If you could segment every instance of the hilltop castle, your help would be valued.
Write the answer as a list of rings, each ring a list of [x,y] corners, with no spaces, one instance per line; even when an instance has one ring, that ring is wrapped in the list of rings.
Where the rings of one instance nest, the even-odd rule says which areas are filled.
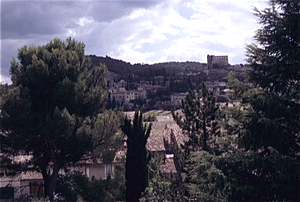
[[[211,69],[213,66],[213,64],[218,64],[216,65],[224,66],[228,65],[228,56],[221,56],[207,55],[207,64],[209,69]]]

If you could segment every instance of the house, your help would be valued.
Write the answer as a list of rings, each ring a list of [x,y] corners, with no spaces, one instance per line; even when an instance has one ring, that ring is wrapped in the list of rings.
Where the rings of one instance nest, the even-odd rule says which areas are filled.
[[[138,100],[146,100],[147,96],[145,85],[142,85],[138,86],[137,90],[127,90],[125,89],[126,85],[126,81],[122,80],[121,81],[117,83],[113,82],[110,83],[110,87],[108,89],[109,94],[111,103],[112,102],[114,101],[117,103],[122,104],[126,104],[128,105],[131,101]]]
[[[178,173],[178,164],[176,164],[174,155],[166,148],[164,140],[168,141],[169,143],[181,145],[186,141],[186,137],[183,134],[181,129],[174,120],[170,111],[151,111],[147,113],[153,113],[157,114],[155,121],[153,123],[151,132],[146,145],[147,149],[151,152],[153,157],[159,157],[163,159],[163,163],[160,168],[161,172],[167,176],[171,176]],[[38,193],[42,195],[43,193],[43,179],[41,173],[31,171],[14,173],[10,173],[3,169],[1,170],[0,187],[1,196],[4,201],[24,195],[32,195]],[[99,160],[83,159],[74,165],[67,168],[70,171],[79,171],[84,175],[91,179],[92,177],[106,179],[109,175],[113,175],[116,166],[124,163],[121,159],[126,155],[126,147],[125,147],[117,153],[113,162],[109,163],[104,163]],[[30,156],[18,156],[14,158],[21,162],[33,158]],[[133,119],[134,115],[134,112],[125,112],[129,119]],[[60,174],[65,174],[65,170],[61,169]]]
[[[235,91],[231,89],[226,88],[226,89],[223,90],[224,94],[229,97],[233,95]]]
[[[157,115],[156,116],[155,120],[152,124],[152,129],[148,138],[146,145],[147,150],[150,151],[152,158],[162,158],[163,163],[160,167],[161,172],[168,176],[178,173],[178,164],[174,160],[174,154],[170,153],[170,152],[166,146],[164,141],[168,141],[169,143],[176,144],[180,147],[187,139],[182,132],[181,128],[177,124],[173,118],[171,111],[157,110],[151,110],[143,115],[147,115],[148,113]],[[134,116],[134,112],[125,112],[128,118],[129,119],[133,120]]]
[[[172,144],[176,144],[179,146],[183,144],[186,140],[186,138],[182,132],[181,128],[175,122],[170,111],[155,111],[154,113],[157,114],[155,121],[152,124],[152,129],[146,144],[147,149],[151,152],[153,158],[154,157],[163,158],[163,163],[160,168],[161,172],[167,175],[177,174],[179,168],[178,168],[177,164],[174,160],[174,154],[170,153],[166,147],[164,141],[167,141]],[[153,113],[151,110],[150,114]]]
[[[170,96],[171,98],[171,105],[177,108],[180,108],[182,105],[182,99],[183,101],[188,93],[175,93]]]
[[[41,173],[34,171],[10,172],[4,169],[1,169],[0,178],[0,202],[5,201],[12,201],[12,199],[17,198],[21,196],[28,196],[37,194],[42,195],[44,194],[43,185],[43,178]],[[115,167],[119,165],[124,163],[120,160],[125,153],[123,149],[122,151],[117,152],[116,156],[113,162],[109,163],[104,163],[99,160],[92,161],[92,159],[82,160],[72,166],[67,167],[67,171],[78,171],[90,179],[93,177],[97,179],[105,179],[109,176],[113,176]],[[17,156],[13,157],[20,162],[28,160],[32,156]],[[59,174],[65,174],[65,170],[61,168]]]
[[[12,201],[13,198],[17,198],[21,196],[22,195],[29,195],[35,193],[43,194],[43,181],[42,174],[35,171],[24,171],[16,172],[12,170],[5,168],[1,168],[0,171],[0,202],[5,201]],[[19,156],[14,156],[11,158],[13,162],[14,163],[19,164],[27,161],[30,160],[31,156],[29,155],[17,155]]]
[[[39,194],[43,194],[43,179],[41,173],[36,172],[32,171],[26,171],[28,172],[12,173],[8,174],[8,175],[1,173],[0,184],[0,193],[1,191],[0,201],[6,201],[6,200],[20,197],[22,195],[32,195],[37,193]]]

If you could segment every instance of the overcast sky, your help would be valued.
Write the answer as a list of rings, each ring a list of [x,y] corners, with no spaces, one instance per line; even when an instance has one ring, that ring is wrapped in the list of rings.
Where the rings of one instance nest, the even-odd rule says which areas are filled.
[[[133,63],[150,63],[176,61],[191,61],[206,62],[206,54],[217,55],[229,55],[229,64],[236,64],[245,63],[245,45],[253,42],[254,33],[260,26],[257,19],[253,14],[253,8],[256,7],[261,10],[267,7],[266,0],[168,0],[164,1],[160,0],[146,1],[142,0],[84,1],[7,1],[1,0],[1,75],[0,82],[10,82],[9,68],[11,59],[17,56],[18,49],[24,45],[44,45],[52,39],[57,37],[63,40],[70,36],[86,44],[86,54],[93,54],[99,56],[107,56]]]

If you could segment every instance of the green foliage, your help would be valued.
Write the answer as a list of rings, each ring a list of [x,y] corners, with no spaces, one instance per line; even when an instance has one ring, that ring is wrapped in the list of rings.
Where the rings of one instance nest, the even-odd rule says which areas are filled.
[[[247,60],[253,69],[250,73],[250,81],[259,86],[271,92],[278,93],[287,98],[292,99],[299,96],[300,85],[298,81],[300,80],[299,66],[300,50],[299,46],[300,42],[300,2],[296,0],[285,1],[281,0],[270,0],[270,8],[267,8],[261,11],[255,8],[255,14],[259,19],[260,24],[262,24],[262,28],[258,29],[254,37],[256,44],[247,45]]]
[[[127,62],[109,57],[108,56],[104,57],[92,55],[89,55],[88,58],[90,58],[93,64],[97,65],[100,63],[106,64],[109,71],[119,74],[122,79],[127,80],[131,82],[138,81],[141,79],[152,82],[154,76],[164,76],[164,83],[170,74],[178,74],[186,72],[191,72],[198,73],[199,69],[203,69],[206,64],[197,62],[185,61],[187,62],[170,62],[151,64],[152,65],[139,63],[135,64],[131,64]],[[206,77],[206,74],[202,74],[201,77]]]
[[[211,154],[206,151],[200,151],[196,152],[193,152],[188,158],[186,165],[187,172],[188,176],[186,185],[188,190],[189,198],[198,201],[226,201],[227,197],[226,192],[226,184],[227,178],[223,172],[215,165],[217,157]]]
[[[49,197],[43,198],[42,196],[42,198],[34,196],[30,197],[32,196],[29,197],[23,196],[22,197],[14,199],[13,201],[16,202],[50,202]]]
[[[128,120],[126,116],[123,126],[122,124],[122,130],[127,137],[127,148],[125,168],[126,188],[126,201],[138,201],[142,193],[148,185],[148,169],[147,165],[149,160],[148,159],[146,146],[147,140],[150,134],[152,123],[147,128],[143,123],[143,116],[142,111],[136,110],[134,117],[133,124],[131,124],[131,120]]]
[[[155,121],[157,115],[155,114],[157,113],[152,112],[150,113],[149,113],[143,116],[143,121],[146,122],[151,122]]]
[[[168,177],[160,171],[160,164],[161,166],[163,160],[160,158],[152,158],[149,163],[149,176],[151,176],[151,178],[148,186],[143,193],[142,196],[139,201],[141,202],[152,201],[162,202],[173,201],[179,202],[186,201],[185,198],[185,188],[183,185],[180,175],[176,175],[171,177],[172,178]]]
[[[7,84],[1,84],[0,82],[0,100],[3,94],[7,94],[9,87]]]
[[[223,141],[219,142],[217,150],[222,155],[218,157],[218,163],[214,163],[227,176],[228,188],[228,200],[233,201],[268,201],[277,200],[281,201],[288,200],[294,200],[299,197],[299,174],[298,172],[300,164],[297,155],[299,153],[298,136],[295,132],[299,130],[299,117],[298,107],[292,105],[296,104],[281,99],[278,95],[261,89],[255,88],[250,88],[239,95],[243,102],[222,108],[222,112],[225,116],[223,126],[227,132],[227,138]]]
[[[59,179],[57,184],[56,191],[60,193],[64,196],[66,201],[75,201],[79,199],[86,201],[125,201],[125,171],[123,165],[117,165],[114,169],[114,174],[112,177],[108,176],[107,179],[97,179],[93,177],[90,179],[83,175],[79,172],[72,172],[65,175],[61,175]]]
[[[203,83],[201,94],[198,90],[197,95],[194,92],[190,91],[182,103],[182,111],[185,116],[181,116],[173,113],[173,116],[178,125],[182,128],[184,133],[190,138],[185,144],[185,148],[184,148],[186,152],[193,151],[199,151],[200,149],[208,151],[210,150],[208,143],[212,136],[217,133],[217,126],[215,121],[216,115],[218,108],[216,105],[215,98],[212,92],[209,92]]]
[[[243,93],[247,91],[250,87],[244,83],[238,80],[235,75],[234,72],[230,71],[228,75],[226,76],[227,82],[228,87],[230,87],[230,89],[234,90],[234,94],[229,97],[230,100],[236,100],[240,101],[241,97],[243,94]]]
[[[166,153],[173,154],[174,154],[174,161],[176,169],[180,174],[183,171],[185,163],[185,154],[183,150],[180,145],[179,146],[177,142],[171,142],[167,141],[164,137],[163,142],[164,140],[164,144],[166,151]]]
[[[248,61],[253,69],[248,72],[250,80],[255,86],[245,85],[235,79],[233,75],[228,76],[229,85],[235,90],[235,96],[242,102],[231,107],[224,107],[224,125],[232,143],[223,144],[224,148],[229,146],[230,150],[223,151],[223,155],[219,157],[219,162],[217,166],[226,175],[229,185],[228,200],[233,201],[295,201],[299,199],[300,180],[299,175],[300,162],[299,155],[300,150],[299,139],[300,119],[299,92],[299,52],[300,36],[299,11],[300,5],[299,1],[285,1],[275,0],[270,2],[271,7],[261,11],[255,10],[263,27],[256,32],[255,39],[258,45],[254,44],[247,46]]]
[[[101,159],[105,163],[111,163],[115,157],[115,153],[120,149],[123,144],[124,137],[121,133],[120,128],[124,120],[124,114],[121,108],[116,108],[113,110],[108,110],[98,115],[98,116],[94,123],[92,132],[93,142],[93,148],[95,148],[92,155],[94,159]],[[109,145],[108,143],[109,140]]]
[[[228,84],[235,92],[231,99],[241,101],[237,103],[231,102],[221,108],[220,118],[222,122],[223,131],[226,135],[216,139],[213,155],[203,151],[191,153],[186,164],[188,176],[188,191],[190,196],[202,201],[295,201],[299,200],[300,180],[299,173],[300,163],[299,154],[300,150],[299,141],[300,118],[299,93],[299,56],[300,22],[299,11],[300,5],[299,1],[290,1],[270,0],[271,8],[266,9],[261,12],[255,9],[257,15],[260,19],[263,27],[257,31],[255,38],[258,44],[254,44],[247,46],[248,61],[253,69],[248,72],[250,80],[255,86],[242,83],[231,73],[227,76]]]
[[[96,147],[107,144],[107,142],[116,142],[113,128],[121,124],[119,119],[110,124],[100,123],[113,120],[120,113],[114,112],[109,112],[99,115],[105,105],[107,97],[106,84],[106,68],[103,64],[91,68],[91,64],[84,54],[85,45],[70,38],[63,41],[56,38],[43,46],[24,46],[18,50],[18,63],[14,58],[11,63],[10,72],[12,77],[13,87],[5,91],[1,97],[1,114],[0,118],[1,134],[1,152],[8,155],[20,155],[29,154],[33,157],[23,168],[28,169],[33,169],[42,173],[44,182],[44,189],[45,195],[51,198],[57,179],[59,170],[78,161],[85,155],[91,153]],[[101,130],[104,125],[112,131]]]

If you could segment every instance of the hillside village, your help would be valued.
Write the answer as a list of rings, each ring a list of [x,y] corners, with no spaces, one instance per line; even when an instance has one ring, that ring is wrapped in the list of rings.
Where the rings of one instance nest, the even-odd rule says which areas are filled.
[[[207,55],[207,64],[199,63],[191,63],[189,67],[184,67],[185,63],[171,63],[171,69],[167,63],[158,67],[154,67],[153,73],[148,76],[142,76],[141,72],[130,70],[128,76],[124,75],[120,67],[120,74],[108,63],[108,68],[109,72],[107,76],[109,97],[109,107],[121,106],[124,110],[127,116],[132,120],[134,114],[133,110],[138,106],[147,111],[146,116],[150,114],[154,115],[153,126],[146,146],[153,157],[158,157],[163,159],[160,169],[163,174],[167,177],[171,177],[179,172],[179,167],[174,155],[165,143],[165,140],[171,144],[182,145],[187,137],[183,135],[182,130],[176,123],[173,118],[170,109],[180,109],[182,100],[186,97],[189,89],[196,91],[204,82],[208,90],[213,92],[219,102],[224,102],[232,91],[226,87],[226,76],[231,70],[236,74],[238,78],[243,79],[241,75],[248,69],[243,64],[231,66],[228,62],[228,56],[219,56]],[[30,171],[17,173],[10,173],[9,170],[1,170],[1,186],[9,186],[6,191],[15,197],[28,196],[38,193],[43,195],[43,178],[41,174],[34,171]],[[100,160],[93,161],[87,160],[82,160],[75,165],[69,168],[69,170],[78,171],[90,178],[105,179],[109,176],[114,174],[116,167],[124,164],[124,159],[126,151],[126,143],[118,152],[112,162],[106,163]],[[17,156],[15,160],[21,163],[26,161],[32,157],[28,156]],[[121,62],[126,68],[130,64]],[[141,70],[143,65],[137,64]],[[59,174],[64,174],[63,169]],[[146,64],[146,72],[149,68]],[[114,60],[106,57],[105,59]]]
[[[164,66],[171,65],[168,64],[153,65],[152,75],[144,76],[139,71],[144,68],[146,72],[150,68],[146,65],[137,68],[136,73],[129,69],[127,77],[117,73],[115,68],[111,68],[110,64],[106,65],[108,66],[109,73],[107,77],[108,82],[109,102],[109,107],[122,106],[125,111],[133,110],[138,106],[145,110],[160,109],[168,110],[180,108],[182,99],[184,99],[190,89],[196,91],[197,89],[201,89],[202,82],[206,84],[207,89],[213,92],[218,102],[226,102],[228,94],[232,93],[232,91],[226,87],[226,77],[230,71],[234,72],[238,79],[243,80],[243,74],[250,68],[242,64],[236,65],[230,65],[228,62],[228,56],[221,56],[207,55],[207,64],[197,63],[184,68],[185,63],[173,64],[172,68]],[[175,67],[182,65],[181,69]],[[174,69],[173,73],[170,69]],[[128,65],[126,62],[124,66]]]
[[[237,65],[233,66],[229,65],[227,56],[208,56],[208,64],[199,64],[198,70],[190,71],[186,70],[172,75],[153,75],[152,81],[142,79],[138,80],[130,81],[116,73],[109,72],[107,79],[108,81],[109,102],[123,107],[128,118],[133,119],[134,113],[132,110],[140,104],[144,109],[152,109],[144,115],[154,115],[153,126],[146,146],[153,157],[163,158],[163,161],[160,167],[161,172],[167,177],[177,174],[180,169],[174,155],[165,143],[165,140],[171,144],[182,145],[187,137],[183,135],[182,130],[175,122],[169,109],[179,109],[181,106],[181,102],[186,96],[188,91],[182,92],[170,89],[172,84],[181,83],[187,78],[194,78],[201,75],[209,91],[213,91],[216,97],[227,96],[226,81],[224,78],[231,70],[239,74],[247,69],[242,65]],[[1,170],[1,177],[0,182],[2,187],[7,187],[5,190],[9,196],[13,195],[15,199],[22,196],[29,196],[38,193],[43,195],[43,176],[35,171],[31,171],[16,173],[12,173],[8,170]],[[69,167],[69,171],[78,171],[89,178],[105,179],[109,176],[114,175],[116,167],[124,164],[124,159],[126,151],[126,144],[119,150],[113,161],[108,163],[101,161],[82,160],[75,165]],[[30,159],[30,156],[16,156],[15,161],[22,163]],[[197,89],[200,85],[193,80],[191,83],[193,90]],[[159,96],[159,92],[166,92],[162,100]],[[59,174],[64,174],[63,169]]]

